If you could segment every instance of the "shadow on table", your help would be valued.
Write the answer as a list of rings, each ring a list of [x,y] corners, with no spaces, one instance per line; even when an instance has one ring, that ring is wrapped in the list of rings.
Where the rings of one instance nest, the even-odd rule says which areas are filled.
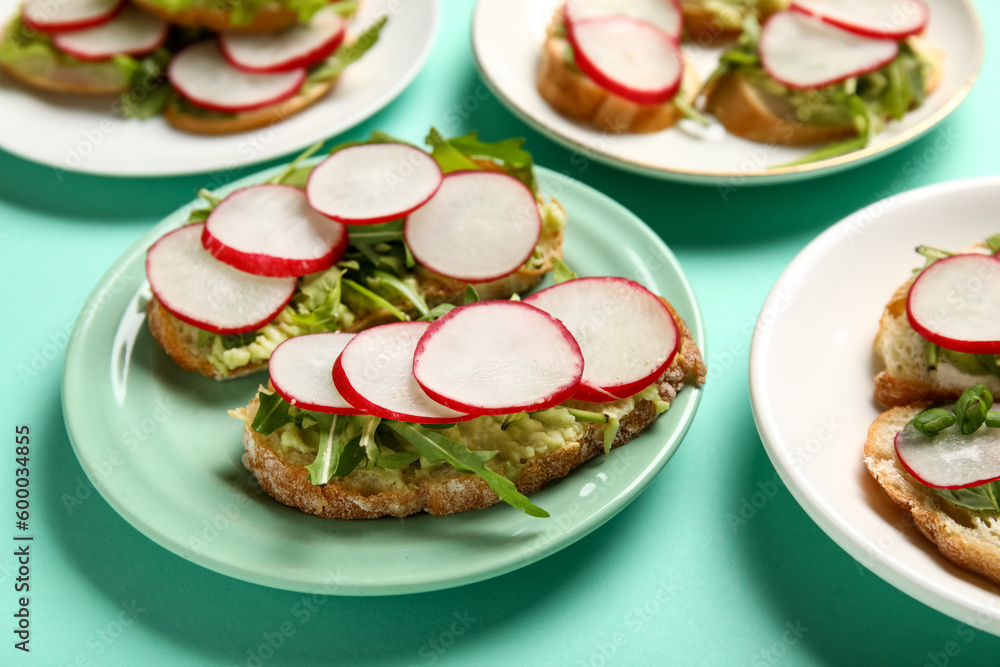
[[[37,439],[46,443],[36,459],[38,477],[44,479],[48,492],[39,495],[38,516],[54,524],[50,532],[62,543],[51,548],[60,552],[111,608],[138,608],[135,622],[206,663],[308,665],[335,663],[396,664],[425,663],[448,652],[470,650],[524,614],[546,617],[553,603],[566,596],[558,591],[598,579],[618,556],[614,552],[644,527],[620,517],[577,543],[541,561],[501,577],[446,591],[391,597],[336,597],[271,589],[233,579],[195,565],[162,548],[127,524],[100,496],[87,479],[60,427],[63,413],[57,396],[49,397],[49,433]],[[67,647],[66,663],[74,661],[74,649],[86,654],[87,647]],[[91,623],[99,629],[110,619],[95,617]],[[470,636],[464,645],[457,639],[467,632]],[[349,563],[346,567],[364,567],[364,563]]]
[[[772,611],[773,643],[762,650],[774,658],[795,651],[806,651],[815,662],[833,665],[860,664],[920,664],[945,650],[951,641],[958,650],[954,664],[991,664],[1000,646],[1000,638],[975,630],[908,597],[864,567],[823,534],[783,486],[762,445],[749,451],[743,464],[731,466],[734,503],[739,503],[741,520],[731,524],[741,548],[736,551],[746,559],[740,566],[762,583],[757,589]],[[859,474],[867,475],[860,458],[859,443]],[[748,408],[745,419],[753,421]],[[747,499],[746,507],[736,498]],[[773,489],[773,496],[761,501]]]

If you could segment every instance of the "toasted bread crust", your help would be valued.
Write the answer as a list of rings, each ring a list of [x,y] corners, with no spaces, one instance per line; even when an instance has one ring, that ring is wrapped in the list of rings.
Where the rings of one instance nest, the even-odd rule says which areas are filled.
[[[273,32],[298,22],[298,13],[274,4],[267,5],[261,8],[248,24],[236,25],[231,23],[232,11],[207,7],[189,7],[177,12],[172,12],[159,4],[146,0],[131,0],[139,7],[174,24],[191,27],[203,27],[215,31],[259,32]]]
[[[239,113],[227,118],[206,118],[177,111],[172,105],[168,105],[164,112],[164,116],[168,123],[177,129],[191,133],[207,135],[223,135],[244,132],[280,123],[318,102],[335,87],[339,77],[326,82],[319,83],[310,87],[308,91],[299,94],[281,103],[252,111]]]
[[[550,34],[542,48],[536,84],[540,95],[559,113],[579,122],[592,124],[600,130],[616,134],[627,133],[648,133],[660,131],[671,126],[684,116],[671,101],[660,105],[640,105],[620,97],[604,89],[572,67],[564,57],[569,44],[566,40]],[[693,101],[699,86],[697,73],[694,67],[686,66],[681,92]]]
[[[894,436],[912,418],[930,404],[918,403],[912,405],[895,407],[879,416],[869,429],[864,451],[864,459],[868,470],[891,500],[905,513],[909,515],[921,533],[937,546],[943,556],[962,567],[985,576],[1000,585],[1000,524],[994,514],[969,510],[952,505],[929,490],[911,477],[899,463],[895,455]]]
[[[803,146],[840,141],[857,135],[857,131],[852,124],[809,124],[798,119],[793,110],[782,110],[782,105],[777,103],[745,77],[739,70],[726,73],[711,83],[707,91],[705,108],[732,134],[754,142],[791,146]],[[925,81],[925,94],[930,95],[939,85],[943,78],[943,52],[918,38],[910,38],[912,47],[921,53],[934,67]]]
[[[896,289],[883,311],[874,343],[875,357],[886,367],[874,377],[874,397],[882,404],[888,406],[903,406],[920,401],[953,400],[958,398],[964,390],[978,383],[984,384],[996,395],[1000,395],[1000,379],[990,374],[972,375],[955,368],[943,354],[939,355],[937,370],[931,371],[927,370],[924,349],[924,340],[910,326],[906,312],[907,295],[913,282],[912,277]],[[988,252],[987,246],[981,242],[965,248],[963,252]]]
[[[382,488],[366,483],[356,483],[351,476],[339,478],[324,486],[315,486],[309,480],[304,466],[310,462],[305,460],[289,461],[279,453],[279,439],[276,435],[262,436],[245,424],[243,434],[245,449],[243,463],[258,479],[262,488],[279,502],[325,518],[348,519],[376,518],[388,515],[400,517],[424,511],[438,516],[487,507],[499,502],[499,498],[480,477],[474,474],[456,472],[451,466],[443,466],[425,479],[399,488]],[[519,491],[526,494],[537,490],[552,480],[566,475],[574,468],[603,451],[603,425],[589,424],[582,440],[536,456],[525,465],[515,482]],[[670,308],[681,333],[681,347],[674,360],[658,381],[659,394],[663,400],[672,401],[685,385],[705,382],[706,369],[687,324]],[[638,401],[634,410],[623,419],[612,447],[620,447],[635,438],[657,418],[655,407],[650,401]],[[259,406],[256,396],[246,409],[246,418],[251,421]]]
[[[82,65],[71,67],[49,67],[44,75],[30,71],[31,68],[18,67],[18,64],[24,64],[31,60],[27,58],[10,62],[0,62],[0,68],[5,74],[21,83],[32,87],[55,92],[88,95],[117,95],[127,90],[127,83],[123,80],[117,83],[113,82],[106,82],[98,83],[86,80],[81,74],[86,65]]]
[[[198,328],[177,319],[154,297],[147,304],[146,309],[150,331],[154,338],[171,358],[183,368],[219,380],[232,379],[258,371],[266,367],[266,363],[247,364],[225,375],[209,361],[210,349],[197,346]],[[546,262],[539,268],[523,267],[511,275],[475,286],[482,299],[501,299],[532,289],[551,268],[553,258],[562,258],[563,233],[561,231],[544,242],[542,249]],[[464,296],[467,284],[438,274],[418,265],[415,272],[419,290],[430,308],[445,303],[460,304]],[[356,321],[349,331],[354,332],[396,320],[388,311],[377,310]],[[396,304],[411,316],[417,313],[408,303]]]

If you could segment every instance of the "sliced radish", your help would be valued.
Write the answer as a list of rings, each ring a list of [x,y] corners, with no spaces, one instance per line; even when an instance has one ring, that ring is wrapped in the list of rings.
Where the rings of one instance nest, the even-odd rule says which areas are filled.
[[[204,223],[182,227],[165,235],[150,247],[146,259],[146,271],[152,292],[168,311],[181,320],[209,332],[223,334],[245,333],[256,330],[273,320],[293,296],[297,281],[295,278],[276,278],[257,276],[242,272],[217,260],[202,246],[201,239]]]
[[[344,399],[334,384],[331,371],[335,362],[354,334],[336,332],[312,334],[290,338],[279,344],[271,354],[268,367],[271,381],[277,393],[290,404],[302,409],[331,414],[355,414],[358,410]]]
[[[957,423],[931,437],[921,434],[912,424],[908,424],[896,436],[894,441],[897,457],[906,470],[922,484],[933,488],[956,489],[977,486],[1000,479],[1000,429],[982,427],[970,435],[964,435]]]
[[[288,72],[272,74],[257,74],[240,71],[229,64],[220,51],[215,40],[199,42],[180,51],[171,61],[168,68],[168,77],[179,93],[195,104],[209,110],[235,113],[257,109],[277,104],[297,94],[305,80],[307,72],[302,68]]]
[[[453,409],[488,414],[503,414],[539,410],[556,405],[571,397],[578,387],[584,369],[584,361],[579,345],[563,324],[545,312],[523,302],[503,301],[480,301],[456,308],[430,325],[417,346],[413,361],[413,376],[431,398]]]
[[[52,39],[57,48],[81,60],[89,61],[108,59],[115,55],[142,55],[153,51],[163,44],[168,34],[169,25],[163,19],[141,10],[129,4],[125,9],[110,20],[96,27],[55,34]]]
[[[337,390],[358,410],[383,418],[416,423],[449,423],[468,420],[477,416],[449,409],[429,398],[417,383],[412,372],[414,349],[431,323],[425,322],[397,322],[371,328],[356,335],[333,365],[332,377]]]
[[[505,174],[486,171],[459,171],[449,173],[432,199],[407,217],[404,227],[404,237],[415,259],[437,273],[468,282],[485,282],[506,276],[516,271],[529,259],[537,244],[541,231],[541,219],[534,196],[528,188],[518,180]]]
[[[833,25],[863,36],[900,40],[923,31],[927,24],[930,16],[930,10],[923,0],[794,0],[791,5],[792,9],[811,15]]]
[[[110,20],[126,6],[124,0],[27,0],[22,9],[22,20],[27,26],[39,31],[52,33],[64,31],[80,30],[97,26]]]
[[[527,298],[523,302],[541,309],[561,321],[579,343],[585,362],[580,389],[574,397],[582,400],[603,401],[609,392],[612,400],[633,395],[650,385],[668,367],[679,347],[679,332],[670,311],[658,297],[641,285],[625,278],[597,277],[571,280],[545,289]]]
[[[783,11],[772,15],[763,28],[759,48],[761,63],[770,76],[787,87],[795,89],[812,89],[825,87],[882,68],[897,57],[899,49],[898,41],[863,37],[797,11]]]
[[[343,225],[319,214],[310,207],[302,190],[285,185],[263,184],[248,187],[235,191],[218,204],[207,219],[202,240],[205,248],[218,259],[242,271],[262,276],[289,277],[302,276],[329,268],[343,257],[348,241],[347,229]]]
[[[683,15],[679,0],[629,0],[625,3],[620,0],[568,0],[564,6],[566,22],[570,29],[578,21],[589,18],[614,15],[629,16],[636,19],[643,20],[659,28],[676,40],[680,40],[683,30]]]
[[[575,21],[567,34],[574,49],[577,64],[582,72],[600,86],[623,98],[642,105],[657,105],[671,100],[680,89],[683,70],[683,62],[680,47],[676,40],[662,30],[647,22],[624,16],[605,16]]]
[[[907,299],[907,315],[912,328],[925,339],[949,350],[978,354],[1000,354],[1000,259],[990,255],[967,254],[949,257],[936,261],[919,275],[910,289]]]
[[[290,27],[276,33],[223,32],[219,34],[219,43],[223,54],[234,67],[247,72],[264,73],[284,72],[303,67],[310,67],[329,57],[342,44],[346,31],[346,22],[335,9],[328,7],[317,12],[308,24],[297,23]]]
[[[376,224],[403,217],[424,204],[437,192],[442,182],[442,172],[436,161],[426,151],[404,144],[383,143],[360,145],[346,148],[336,152],[316,167],[310,175],[306,189],[310,205],[324,215],[347,224]]]

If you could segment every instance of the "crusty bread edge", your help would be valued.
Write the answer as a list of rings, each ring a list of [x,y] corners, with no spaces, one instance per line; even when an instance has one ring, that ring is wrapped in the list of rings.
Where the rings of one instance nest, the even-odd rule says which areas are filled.
[[[304,467],[286,461],[278,452],[278,439],[276,435],[263,436],[244,424],[243,435],[245,450],[243,457],[244,466],[253,473],[264,490],[281,503],[321,517],[341,519],[365,519],[392,516],[400,517],[424,511],[438,516],[488,507],[499,502],[499,498],[478,475],[449,471],[446,476],[430,477],[419,484],[366,495],[336,482],[321,486],[312,485]],[[536,456],[525,465],[514,484],[520,492],[526,494],[536,491],[550,481],[568,474],[571,470],[604,451],[602,430],[596,424],[590,424],[582,440]],[[658,381],[658,389],[662,400],[672,401],[685,385],[705,382],[706,370],[700,352],[686,324],[668,304],[678,326],[681,337],[680,349],[674,360]],[[622,446],[642,433],[658,416],[652,401],[639,400],[633,411],[623,418],[612,448]],[[247,420],[252,420],[259,406],[258,398],[254,397],[246,409]]]
[[[281,103],[252,111],[237,113],[230,117],[219,118],[203,117],[179,111],[173,105],[168,105],[164,112],[164,116],[167,122],[176,129],[194,134],[209,135],[224,135],[244,132],[278,124],[299,113],[316,103],[331,91],[336,86],[337,78],[314,84],[306,91],[300,93]]]
[[[88,84],[64,81],[48,77],[29,75],[11,63],[0,61],[0,69],[11,78],[25,85],[53,92],[97,96],[117,95],[128,89],[125,83],[117,86],[99,87]]]
[[[705,93],[705,110],[713,115],[729,133],[750,141],[788,146],[805,146],[843,140],[857,135],[857,130],[850,124],[837,124],[815,125],[801,122],[790,116],[781,117],[770,110],[761,91],[744,77],[738,69],[727,73],[712,81]],[[915,47],[934,67],[925,82],[925,94],[930,96],[943,80],[944,53],[920,38],[911,38]]]
[[[538,67],[536,85],[539,94],[559,113],[573,120],[595,126],[599,130],[615,134],[630,133],[649,133],[661,131],[670,127],[683,118],[682,112],[671,102],[658,105],[640,105],[625,99],[604,89],[587,77],[570,67],[564,57],[568,42],[552,34],[551,29],[541,51]],[[685,94],[689,102],[693,102],[700,87],[697,70],[686,62],[680,94]]]
[[[926,538],[936,545],[942,555],[959,566],[985,576],[1000,585],[1000,536],[994,534],[992,542],[977,531],[988,529],[985,523],[990,520],[985,514],[953,506],[924,487],[911,477],[899,463],[895,455],[894,436],[911,419],[930,404],[918,403],[913,405],[895,407],[881,414],[870,427],[864,450],[864,461],[870,473],[889,498],[905,513],[912,517],[914,524]]]

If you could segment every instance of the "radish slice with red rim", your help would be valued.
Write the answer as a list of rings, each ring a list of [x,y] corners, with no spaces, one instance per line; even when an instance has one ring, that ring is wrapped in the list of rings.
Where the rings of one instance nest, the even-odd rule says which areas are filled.
[[[271,354],[268,365],[271,382],[278,394],[287,402],[301,409],[331,414],[356,414],[357,410],[340,393],[335,387],[331,373],[332,367],[354,334],[335,332],[304,335],[287,339],[278,345]]]
[[[310,205],[322,214],[346,224],[378,224],[403,217],[424,204],[437,192],[442,182],[442,172],[436,161],[425,151],[407,144],[381,143],[352,146],[336,152],[314,168],[307,183],[306,190]]]
[[[341,259],[347,247],[348,235],[345,226],[319,214],[310,207],[302,190],[284,185],[265,184],[247,187],[233,192],[214,208],[206,222],[202,239],[204,247],[216,258],[242,271],[262,276],[289,277],[301,276],[327,269]]]
[[[478,415],[450,409],[430,399],[417,383],[412,372],[414,350],[418,342],[429,326],[429,322],[397,322],[375,327],[357,334],[344,350],[333,366],[332,376],[336,388],[357,410],[387,419],[416,423],[450,423],[470,420]]]
[[[795,89],[817,89],[877,70],[893,61],[898,56],[899,44],[893,40],[868,38],[847,31],[797,11],[783,11],[772,15],[763,28],[759,48],[761,63],[770,76],[787,87]]]
[[[683,30],[683,14],[679,0],[629,0],[625,3],[621,0],[568,0],[564,6],[564,14],[567,25],[571,30],[575,22],[585,19],[604,16],[617,15],[626,16],[645,21],[661,29],[675,40],[680,40]]]
[[[175,54],[168,67],[168,77],[176,90],[194,104],[209,110],[233,113],[253,110],[277,104],[296,95],[305,81],[307,72],[302,68],[283,73],[259,74],[244,72],[233,67],[227,62],[219,49],[216,40],[198,42]]]
[[[42,32],[55,32],[79,30],[94,27],[111,20],[116,14],[124,9],[126,3],[122,0],[27,0],[22,9],[22,21],[29,27]]]
[[[545,289],[527,298],[523,302],[539,308],[561,321],[579,343],[585,362],[580,390],[573,396],[582,400],[603,401],[630,396],[646,388],[659,377],[672,361],[678,349],[680,340],[678,329],[671,312],[659,298],[641,285],[625,278],[611,277],[574,279]],[[610,399],[600,397],[606,393],[613,394]]]
[[[291,299],[298,281],[294,278],[276,278],[256,276],[240,271],[216,259],[202,246],[201,239],[204,223],[182,227],[163,236],[149,248],[146,259],[146,273],[153,293],[166,309],[179,319],[206,331],[221,334],[235,334],[253,332],[273,320]]]
[[[82,60],[87,61],[108,59],[115,55],[142,55],[153,51],[163,44],[168,34],[169,24],[160,18],[130,5],[109,21],[96,27],[54,34],[52,38],[54,45],[62,51]]]
[[[930,437],[920,432],[909,423],[896,436],[894,442],[897,457],[905,469],[918,481],[926,486],[945,489],[957,489],[977,486],[1000,479],[1000,429],[983,427],[971,434],[965,436],[957,423]]]
[[[342,44],[346,31],[346,22],[335,9],[328,7],[317,12],[307,24],[297,24],[275,33],[223,32],[219,34],[219,43],[223,54],[234,67],[247,72],[264,73],[284,72],[303,67],[310,67],[329,57]]]
[[[413,375],[430,398],[451,408],[483,414],[503,414],[539,410],[554,406],[571,397],[578,387],[584,368],[584,359],[577,342],[563,324],[545,312],[525,303],[508,301],[480,301],[456,308],[430,325],[418,344],[413,361]]]
[[[438,191],[429,202],[409,215],[404,226],[405,239],[415,259],[428,268],[440,274],[467,282],[486,282],[506,276],[518,270],[532,255],[541,233],[541,218],[534,195],[521,181],[502,173],[483,171],[456,171],[446,175]]]
[[[674,98],[680,89],[683,71],[683,61],[679,44],[669,35],[652,24],[626,16],[605,16],[574,21],[567,35],[574,49],[577,64],[582,72],[600,86],[625,99],[641,105],[653,105],[662,104]]]
[[[863,36],[899,40],[919,33],[924,30],[929,20],[930,14],[929,8],[923,0],[794,0],[791,5],[792,9],[811,15],[833,25]]]
[[[949,350],[978,354],[1000,354],[1000,259],[991,255],[965,254],[940,259],[921,272],[911,287],[907,297],[907,315],[912,328],[925,339]]]

